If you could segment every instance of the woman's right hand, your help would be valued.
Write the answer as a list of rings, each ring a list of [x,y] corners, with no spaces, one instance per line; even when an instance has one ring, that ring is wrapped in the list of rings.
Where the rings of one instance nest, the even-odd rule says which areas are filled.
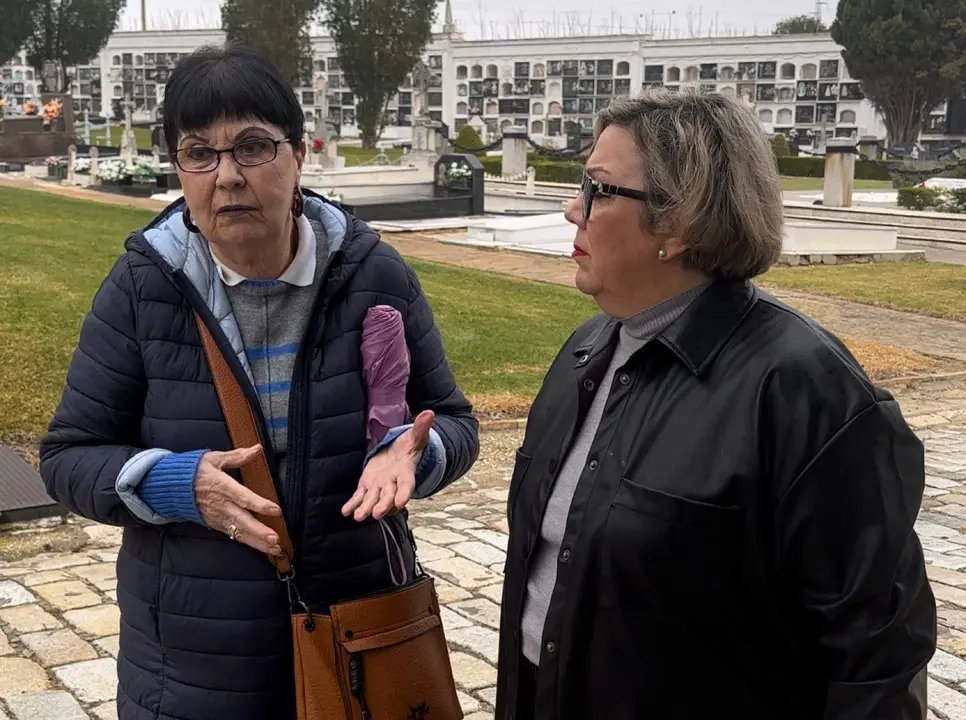
[[[282,554],[277,533],[255,518],[252,513],[270,516],[282,516],[280,507],[250,490],[222,470],[227,469],[237,469],[247,464],[262,450],[260,445],[224,452],[211,450],[201,457],[195,479],[195,500],[201,516],[209,527],[231,535],[234,526],[234,539],[264,553],[278,557]]]

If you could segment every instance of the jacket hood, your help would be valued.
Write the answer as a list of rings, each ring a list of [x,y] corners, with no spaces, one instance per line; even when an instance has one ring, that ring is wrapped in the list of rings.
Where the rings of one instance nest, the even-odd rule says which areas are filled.
[[[201,234],[190,231],[184,224],[183,215],[185,200],[181,198],[168,206],[141,231],[127,241],[126,247],[133,250],[139,245],[151,249],[147,252],[172,272],[183,274],[197,292],[224,332],[249,378],[253,377],[244,348],[242,336],[225,289],[218,276],[215,262],[207,242]],[[328,251],[326,263],[345,245],[351,219],[344,211],[312,192],[303,190],[303,211],[316,236],[316,241],[325,245]]]

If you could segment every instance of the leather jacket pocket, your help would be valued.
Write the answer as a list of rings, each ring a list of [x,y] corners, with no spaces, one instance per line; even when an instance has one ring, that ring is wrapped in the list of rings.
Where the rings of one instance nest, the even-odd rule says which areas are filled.
[[[602,563],[610,581],[604,584],[610,589],[603,602],[625,608],[646,607],[665,622],[710,624],[722,620],[714,615],[731,615],[729,609],[741,593],[740,584],[744,537],[745,511],[740,507],[720,506],[666,493],[623,478],[613,501],[606,521]]]

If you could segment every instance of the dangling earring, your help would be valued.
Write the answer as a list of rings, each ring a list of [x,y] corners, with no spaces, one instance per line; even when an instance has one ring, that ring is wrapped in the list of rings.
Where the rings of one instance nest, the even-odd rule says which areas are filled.
[[[189,208],[186,205],[182,213],[183,221],[184,225],[190,232],[200,234],[200,230],[192,221]]]
[[[304,204],[303,198],[300,189],[295,188],[292,209],[292,216],[297,219],[302,216],[303,212]]]
[[[667,254],[666,250],[663,247],[659,249],[658,256],[662,260],[666,258]]]

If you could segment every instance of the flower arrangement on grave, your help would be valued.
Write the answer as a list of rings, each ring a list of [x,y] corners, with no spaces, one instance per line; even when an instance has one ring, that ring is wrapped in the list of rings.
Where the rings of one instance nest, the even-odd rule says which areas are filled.
[[[317,137],[313,139],[312,146],[312,153],[318,154],[322,152],[325,146],[324,139]]]
[[[22,114],[25,116],[34,116],[38,114],[38,104],[33,101],[26,101],[22,108]]]
[[[464,163],[453,161],[445,170],[443,174],[443,183],[445,187],[463,189],[467,189],[472,178],[472,171],[470,167]]]
[[[81,174],[86,175],[90,173],[91,163],[90,158],[77,157],[74,162],[74,170],[75,174]]]
[[[131,171],[125,163],[118,159],[100,160],[97,170],[97,178],[103,182],[107,183],[120,184],[131,177]]]
[[[158,174],[154,167],[151,158],[139,157],[135,159],[134,164],[128,168],[130,176],[136,180],[155,180]]]
[[[66,178],[67,174],[67,159],[56,156],[48,156],[45,160],[48,176],[49,178],[60,179]]]
[[[54,99],[44,105],[41,112],[43,116],[45,125],[49,125],[62,115],[63,105],[60,100]]]

